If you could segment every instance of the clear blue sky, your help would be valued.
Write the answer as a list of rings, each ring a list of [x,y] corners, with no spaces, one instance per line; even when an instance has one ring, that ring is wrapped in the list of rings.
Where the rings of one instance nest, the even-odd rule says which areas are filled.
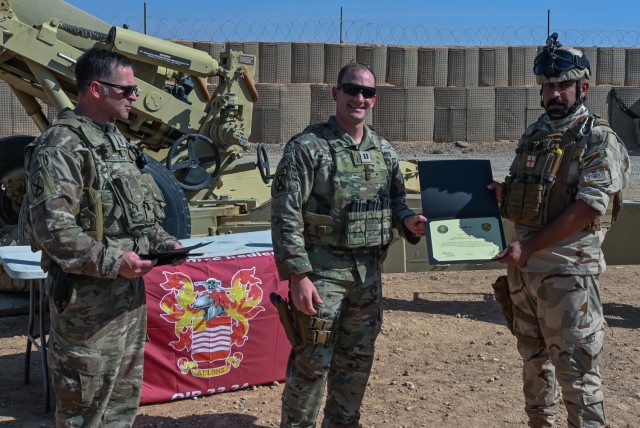
[[[521,29],[518,33],[526,32],[530,27],[541,27],[546,35],[547,21],[547,10],[551,11],[551,29],[560,33],[567,32],[586,45],[599,43],[582,40],[584,31],[603,32],[607,41],[621,37],[614,35],[619,32],[625,34],[624,38],[633,42],[620,45],[640,46],[639,18],[640,14],[640,0],[622,0],[607,2],[591,0],[573,1],[483,0],[456,0],[440,1],[418,0],[318,0],[314,1],[298,0],[253,0],[217,2],[213,0],[146,0],[149,33],[162,37],[181,37],[196,36],[202,40],[216,32],[204,23],[211,20],[251,23],[265,22],[339,20],[341,6],[344,20],[375,24],[364,29],[360,23],[358,37],[369,37],[361,32],[370,30],[392,33],[391,28],[417,28],[423,33],[428,29],[499,29],[510,28]],[[115,25],[127,22],[132,29],[141,31],[145,0],[65,0],[70,4]],[[254,33],[265,34],[264,26],[260,25]],[[165,35],[158,29],[159,22],[166,30]]]

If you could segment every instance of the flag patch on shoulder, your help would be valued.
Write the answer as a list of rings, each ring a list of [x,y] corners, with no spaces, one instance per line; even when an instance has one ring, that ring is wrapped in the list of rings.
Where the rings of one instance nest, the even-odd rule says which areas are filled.
[[[603,161],[606,157],[606,152],[603,150],[598,150],[598,151],[586,157],[582,161],[583,169],[586,170],[590,169],[602,164]]]

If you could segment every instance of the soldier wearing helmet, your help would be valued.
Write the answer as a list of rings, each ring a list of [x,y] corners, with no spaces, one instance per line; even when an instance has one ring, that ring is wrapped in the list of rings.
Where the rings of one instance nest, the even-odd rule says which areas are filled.
[[[541,101],[546,113],[525,130],[518,144],[515,158],[504,183],[494,183],[488,186],[495,189],[503,217],[514,222],[513,240],[497,258],[507,265],[507,277],[498,279],[508,289],[505,314],[514,313],[508,320],[508,326],[517,339],[519,352],[523,360],[525,407],[530,427],[552,427],[559,404],[558,386],[566,407],[569,427],[605,427],[605,417],[599,365],[602,356],[605,322],[600,294],[599,276],[606,266],[601,247],[606,233],[613,223],[622,204],[622,190],[627,184],[630,161],[625,146],[606,121],[590,113],[584,103],[589,86],[590,63],[580,50],[561,46],[555,32],[535,60],[533,70],[541,87]]]
[[[563,47],[557,40],[557,34],[553,33],[547,40],[547,44],[534,60],[534,72],[537,81],[541,86],[542,105],[550,117],[554,119],[562,119],[577,111],[586,99],[586,94],[589,87],[590,71],[590,63],[581,51],[575,48]],[[575,87],[575,92],[566,90],[571,87]]]

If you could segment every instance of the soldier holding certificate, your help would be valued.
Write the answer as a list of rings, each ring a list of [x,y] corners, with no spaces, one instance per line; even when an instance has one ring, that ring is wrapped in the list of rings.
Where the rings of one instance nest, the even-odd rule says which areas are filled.
[[[518,144],[515,158],[504,183],[489,185],[496,190],[503,217],[515,223],[514,240],[496,257],[507,265],[508,283],[507,301],[500,302],[514,315],[508,323],[516,338],[523,361],[523,388],[530,427],[552,427],[560,403],[558,391],[560,387],[570,427],[605,427],[605,416],[599,366],[602,357],[605,322],[600,294],[599,275],[606,269],[601,247],[606,233],[615,220],[623,202],[621,192],[627,183],[630,161],[624,145],[605,120],[590,113],[584,103],[589,86],[590,63],[580,50],[562,46],[554,33],[534,62],[534,72],[541,87],[542,104],[546,113],[526,129]]]
[[[381,268],[394,228],[411,243],[417,243],[424,232],[425,217],[412,212],[405,203],[405,186],[397,155],[390,143],[364,124],[366,116],[376,102],[375,76],[367,64],[349,63],[341,69],[332,92],[337,112],[325,123],[311,125],[288,142],[276,172],[272,191],[271,224],[276,265],[281,278],[289,280],[290,300],[294,307],[293,318],[299,343],[295,343],[289,359],[283,396],[281,427],[315,427],[326,384],[327,396],[322,427],[358,427],[360,408],[373,362],[375,341],[382,324],[382,289]]]

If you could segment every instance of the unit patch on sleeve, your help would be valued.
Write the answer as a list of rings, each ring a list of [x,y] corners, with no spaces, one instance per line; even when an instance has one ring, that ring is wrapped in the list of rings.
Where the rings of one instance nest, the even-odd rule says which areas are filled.
[[[583,179],[585,184],[590,184],[607,182],[611,180],[609,172],[602,166],[594,169],[587,171],[583,174]]]
[[[55,194],[55,187],[49,174],[45,171],[39,169],[31,178],[27,190],[31,204],[35,204]]]

